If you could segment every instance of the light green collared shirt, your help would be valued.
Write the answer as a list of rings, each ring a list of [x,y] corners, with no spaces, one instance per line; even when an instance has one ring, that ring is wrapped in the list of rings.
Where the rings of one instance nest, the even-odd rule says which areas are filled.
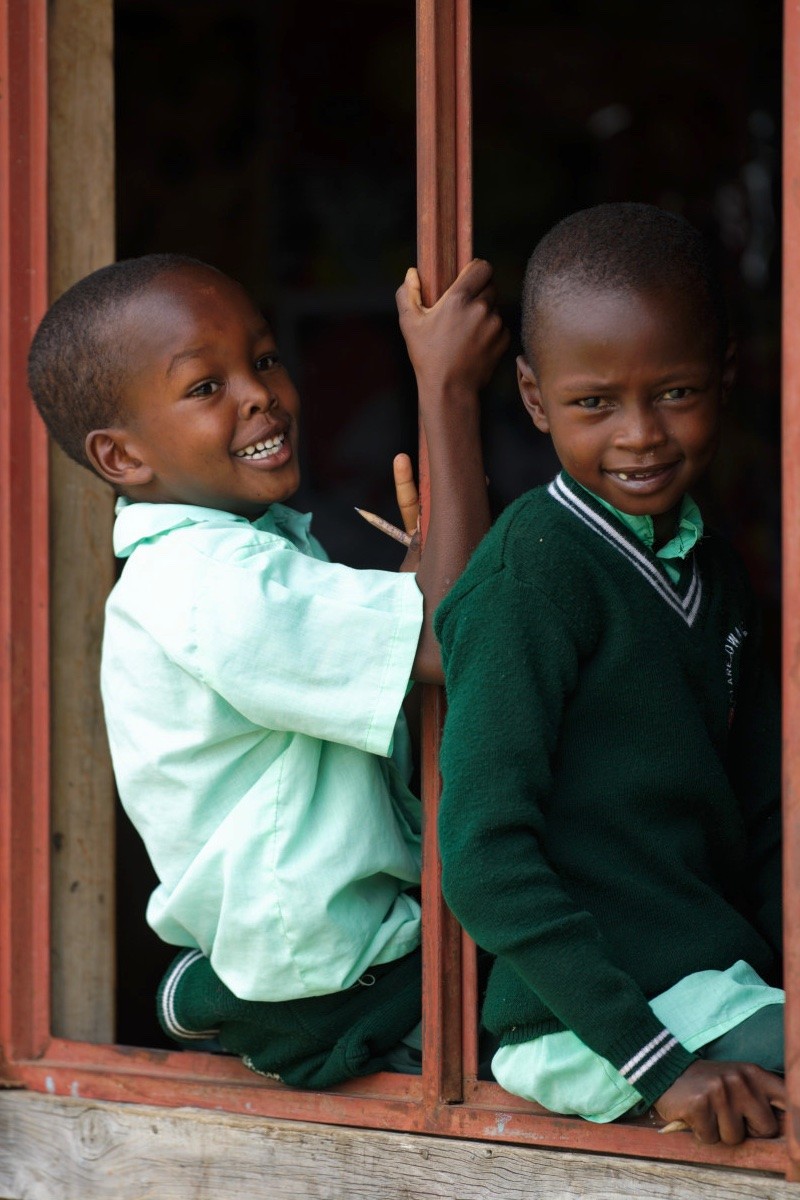
[[[672,582],[677,583],[680,576],[680,569],[674,560],[682,560],[689,554],[703,534],[703,521],[699,508],[687,493],[682,500],[678,516],[677,528],[671,539],[655,552],[655,556],[663,560],[664,567]],[[624,524],[648,549],[652,550],[654,542],[654,524],[652,516],[628,514],[616,508],[595,493],[589,492],[593,497]]]
[[[544,1035],[534,1040],[500,1048],[491,1061],[494,1077],[509,1092],[537,1102],[554,1112],[579,1115],[599,1123],[615,1120],[640,1102],[640,1094],[607,1060],[587,1047],[573,1032],[568,1030]],[[687,976],[648,1003],[655,1014],[689,1051],[696,1051],[737,1026],[766,1006],[785,1003],[785,992],[767,985],[750,966],[741,960],[724,970],[707,970]]]
[[[232,991],[242,999],[281,1000],[328,993],[350,987],[370,965],[394,960],[417,947],[420,934],[420,907],[406,889],[420,881],[420,804],[406,786],[411,760],[401,711],[422,622],[422,598],[412,573],[355,570],[329,562],[308,529],[309,519],[276,503],[255,523],[229,513],[194,506],[119,502],[114,534],[115,553],[128,560],[107,604],[102,669],[102,688],[114,768],[123,805],[142,837],[160,881],[148,904],[148,922],[167,943],[200,948]]]

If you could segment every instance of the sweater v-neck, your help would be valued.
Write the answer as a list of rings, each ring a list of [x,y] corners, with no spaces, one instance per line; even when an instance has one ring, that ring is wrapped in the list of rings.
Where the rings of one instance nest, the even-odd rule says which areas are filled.
[[[694,553],[690,551],[682,561],[678,581],[673,581],[665,567],[664,561],[608,506],[562,471],[547,488],[552,498],[625,557],[660,597],[691,628],[694,624],[700,610],[703,588]]]

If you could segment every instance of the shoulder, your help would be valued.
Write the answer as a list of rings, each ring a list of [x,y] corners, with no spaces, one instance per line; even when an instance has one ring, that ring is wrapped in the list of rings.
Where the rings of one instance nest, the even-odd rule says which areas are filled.
[[[579,522],[555,500],[548,486],[543,486],[524,494],[506,509],[475,551],[466,570],[437,610],[436,619],[437,632],[443,628],[453,615],[490,600],[494,608],[503,603],[503,597],[518,597],[524,605],[525,596],[535,592],[537,605],[548,604],[574,618],[584,606],[583,598],[592,596],[592,552],[596,549]]]
[[[107,606],[106,634],[121,623],[140,625],[161,643],[173,645],[191,639],[194,616],[202,607],[218,614],[217,621],[228,620],[240,605],[252,604],[252,590],[263,590],[265,580],[292,575],[285,565],[286,558],[318,563],[275,532],[263,531],[244,520],[232,520],[229,514],[209,515],[200,520],[187,520],[138,541],[129,554],[120,577],[109,598]]]
[[[211,520],[175,528],[163,537],[136,545],[110,598],[107,611],[111,615],[124,615],[156,631],[189,627],[190,621],[205,632],[231,622],[233,613],[246,613],[255,619],[275,619],[279,609],[299,627],[315,621],[359,619],[366,623],[372,614],[398,615],[420,624],[422,599],[413,573],[354,569],[328,560],[321,547],[309,533],[286,532],[278,524],[265,529],[245,521],[216,522]]]
[[[161,536],[142,542],[133,549],[123,572],[123,579],[155,577],[161,591],[176,578],[189,576],[194,579],[228,573],[233,577],[240,573],[264,571],[288,558],[306,559],[326,563],[327,559],[319,543],[308,534],[301,544],[277,524],[269,528],[262,528],[243,519],[232,520],[224,512],[217,521],[213,518],[178,526],[164,532]]]

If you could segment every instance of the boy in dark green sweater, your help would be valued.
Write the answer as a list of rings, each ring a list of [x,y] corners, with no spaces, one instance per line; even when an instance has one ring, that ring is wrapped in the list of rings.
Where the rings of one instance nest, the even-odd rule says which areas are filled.
[[[449,707],[441,758],[444,786],[440,816],[444,892],[449,905],[478,944],[496,956],[485,999],[483,1022],[500,1040],[492,1070],[503,1087],[555,1110],[602,1122],[651,1105],[667,1121],[682,1120],[706,1143],[775,1135],[783,1102],[780,878],[779,749],[776,705],[761,671],[757,611],[741,564],[730,546],[706,530],[689,492],[715,455],[722,407],[735,370],[723,298],[702,239],[685,221],[650,206],[617,203],[583,211],[558,224],[538,245],[527,268],[518,377],[523,401],[537,429],[550,434],[564,471],[548,486],[523,495],[498,521],[435,616],[446,671]]]

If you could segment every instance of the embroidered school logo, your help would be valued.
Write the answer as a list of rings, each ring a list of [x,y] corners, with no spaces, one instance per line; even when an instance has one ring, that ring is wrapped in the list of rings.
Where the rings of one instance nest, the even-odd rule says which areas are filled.
[[[737,625],[727,636],[724,644],[725,672],[729,703],[728,720],[729,728],[733,721],[735,710],[735,700],[740,668],[741,647],[748,634],[747,630]]]

